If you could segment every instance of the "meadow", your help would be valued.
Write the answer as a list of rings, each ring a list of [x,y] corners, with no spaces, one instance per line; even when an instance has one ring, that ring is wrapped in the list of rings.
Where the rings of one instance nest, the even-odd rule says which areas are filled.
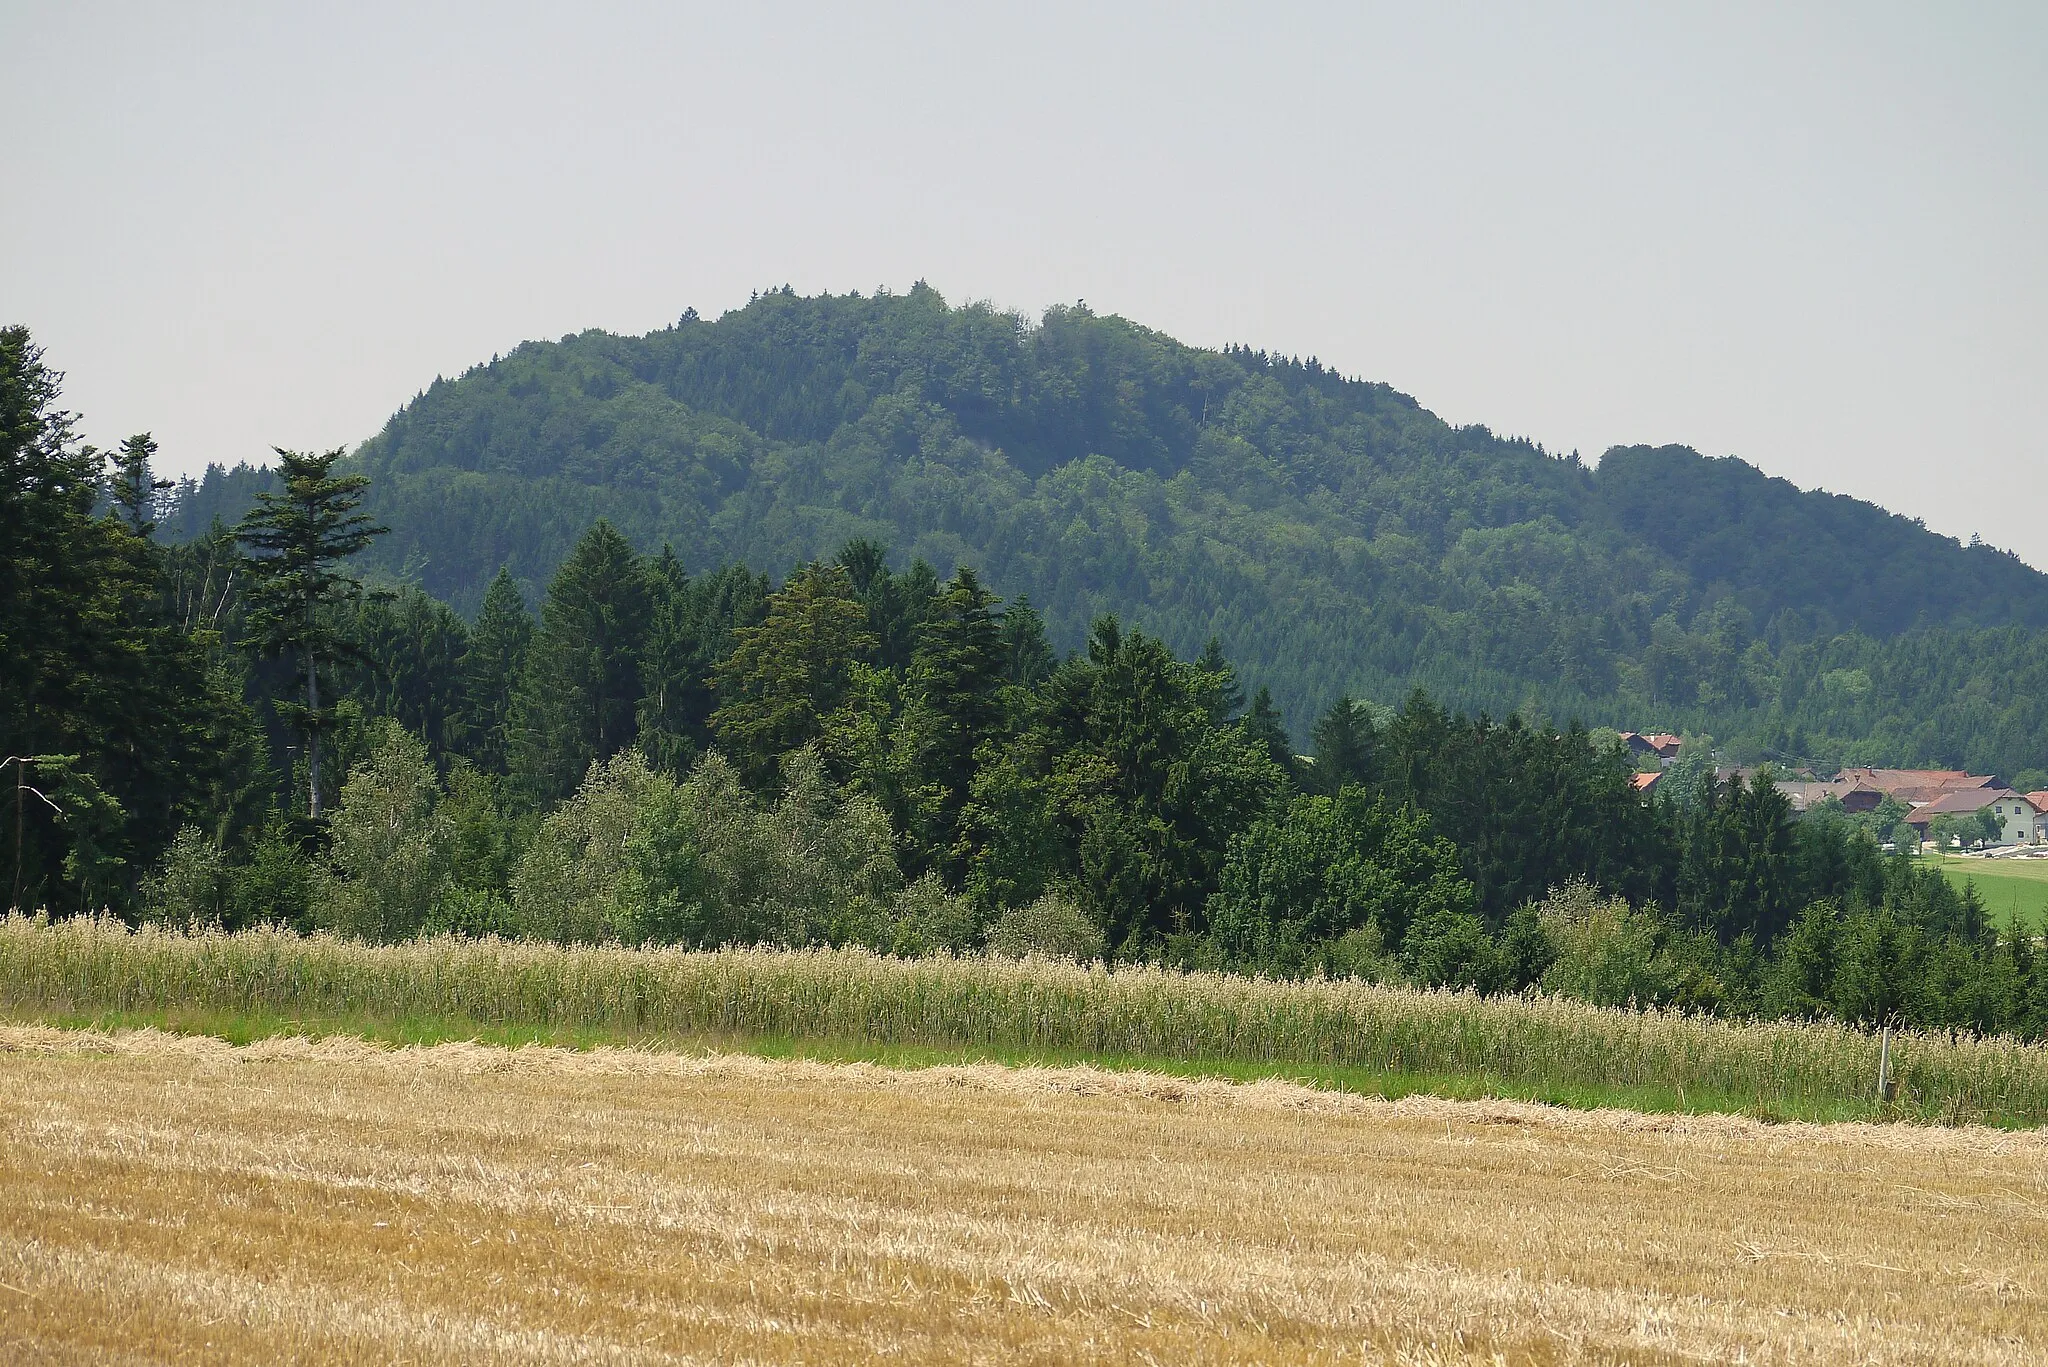
[[[2048,925],[2048,860],[1991,859],[1951,857],[1941,859],[1942,874],[1959,889],[1972,883],[1987,908],[2000,926],[2024,925],[2038,932]]]
[[[1273,1082],[1239,1085],[1080,1069],[886,1068],[606,1049],[385,1048],[343,1038],[234,1045],[200,1037],[0,1027],[0,1359],[14,1362],[923,1363],[2031,1363],[2048,1354],[2048,1136],[1965,1127],[1769,1124],[1741,1118],[1573,1112],[1506,1102],[1380,1101]]]
[[[2026,1126],[2048,1121],[2048,1047],[1944,1034],[1896,1033],[1890,1045],[1891,1096],[1878,1097],[1879,1039],[1833,1022],[1732,1022],[1671,1012],[1608,1010],[1557,997],[1491,997],[1377,987],[1354,981],[1275,982],[1245,977],[987,958],[901,960],[855,951],[625,949],[447,938],[380,946],[266,930],[193,935],[124,929],[115,922],[0,920],[0,1014],[20,1021],[88,1025],[156,1024],[246,1040],[264,1035],[355,1034],[422,1042],[456,1039],[730,1049],[911,1064],[980,1060],[1051,1063],[1099,1062],[1197,1075],[1298,1077],[1350,1092],[1424,1091],[1688,1111],[1739,1111],[1767,1119],[1894,1118]]]

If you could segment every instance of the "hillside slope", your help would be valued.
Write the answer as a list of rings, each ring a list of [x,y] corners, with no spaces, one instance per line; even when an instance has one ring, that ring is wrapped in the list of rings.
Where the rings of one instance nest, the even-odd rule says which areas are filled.
[[[1609,723],[1707,729],[1756,753],[1996,764],[2010,771],[2043,763],[2048,697],[2037,633],[2048,624],[2048,579],[2003,551],[1960,544],[1865,502],[1797,489],[1741,462],[1674,447],[1611,450],[1595,470],[1479,427],[1453,428],[1393,389],[1260,352],[1197,350],[1119,318],[1056,308],[1035,324],[981,307],[953,308],[924,286],[898,297],[766,295],[714,322],[694,317],[639,339],[593,332],[523,347],[421,394],[356,453],[391,532],[379,560],[467,610],[502,563],[534,594],[592,518],[607,516],[645,547],[671,542],[694,572],[733,558],[773,572],[868,535],[936,564],[975,563],[999,593],[1032,597],[1061,645],[1076,644],[1095,613],[1124,613],[1191,653],[1213,633],[1253,679],[1269,684],[1297,729],[1341,690],[1390,701],[1415,683],[1468,708],[1538,707]],[[187,500],[188,520],[247,498],[252,478],[224,472]]]

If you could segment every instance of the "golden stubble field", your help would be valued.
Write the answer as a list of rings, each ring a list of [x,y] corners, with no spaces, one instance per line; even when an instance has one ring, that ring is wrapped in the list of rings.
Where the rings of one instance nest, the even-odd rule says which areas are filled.
[[[347,1040],[230,1046],[212,1040],[0,1027],[0,1359],[12,1363],[113,1362],[1495,1362],[2038,1362],[2048,1358],[2048,1139],[2036,1134],[1577,1113],[1507,1103],[1381,1102],[1272,1083],[1238,1086],[1085,1070],[887,1069],[744,1058],[447,1046],[398,1052]]]

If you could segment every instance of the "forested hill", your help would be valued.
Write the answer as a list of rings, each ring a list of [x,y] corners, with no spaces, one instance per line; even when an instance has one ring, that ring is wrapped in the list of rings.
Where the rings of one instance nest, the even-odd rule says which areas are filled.
[[[2048,625],[2048,578],[2003,551],[1960,544],[1865,502],[1799,489],[1740,462],[1675,447],[1614,449],[1595,469],[1479,427],[1452,427],[1393,389],[1260,351],[1196,349],[1122,319],[1057,307],[1036,323],[978,306],[954,308],[922,285],[905,295],[802,297],[775,291],[713,322],[695,316],[639,339],[594,332],[533,344],[425,391],[353,457],[373,479],[372,510],[394,530],[377,551],[384,567],[471,611],[499,565],[508,563],[532,599],[590,521],[606,516],[647,549],[669,541],[693,572],[733,559],[776,573],[865,535],[946,570],[972,563],[1001,595],[1029,594],[1061,645],[1078,644],[1096,613],[1119,612],[1191,655],[1213,634],[1251,680],[1269,684],[1296,730],[1341,691],[1390,702],[1418,683],[1453,704],[1710,732],[1755,754],[1965,763],[2014,771],[2048,759],[2048,679],[2038,632]],[[224,471],[187,495],[179,520],[188,530],[218,510],[232,517],[262,476]]]

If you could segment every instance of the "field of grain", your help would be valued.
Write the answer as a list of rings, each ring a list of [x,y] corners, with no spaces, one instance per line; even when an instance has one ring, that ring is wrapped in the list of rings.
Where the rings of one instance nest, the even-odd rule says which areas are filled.
[[[1246,1086],[1084,1070],[885,1069],[752,1058],[447,1045],[400,1051],[344,1040],[246,1045],[144,1032],[113,1035],[0,1026],[0,1357],[10,1362],[1317,1362],[2039,1362],[2048,1351],[2048,1136],[1967,1128],[1769,1125],[1743,1119],[1559,1111],[1514,1103],[1386,1102],[1269,1082]]]
[[[2048,1046],[1930,1032],[1894,1034],[1890,1048],[1891,1098],[1878,1101],[1879,1039],[1835,1022],[1731,1022],[1671,1012],[1612,1010],[1552,996],[1483,998],[1340,981],[1273,982],[1239,976],[979,958],[902,960],[853,951],[631,949],[445,938],[382,946],[268,930],[192,935],[132,932],[110,921],[48,923],[0,917],[0,1017],[47,1023],[167,1024],[200,1032],[253,1019],[442,1039],[535,1030],[554,1043],[820,1041],[865,1048],[960,1051],[1001,1061],[1153,1061],[1178,1071],[1306,1073],[1343,1086],[1374,1091],[1382,1078],[1455,1082],[1456,1094],[1621,1104],[1640,1109],[1721,1110],[1812,1120],[1895,1118],[2029,1125],[2048,1123]]]

